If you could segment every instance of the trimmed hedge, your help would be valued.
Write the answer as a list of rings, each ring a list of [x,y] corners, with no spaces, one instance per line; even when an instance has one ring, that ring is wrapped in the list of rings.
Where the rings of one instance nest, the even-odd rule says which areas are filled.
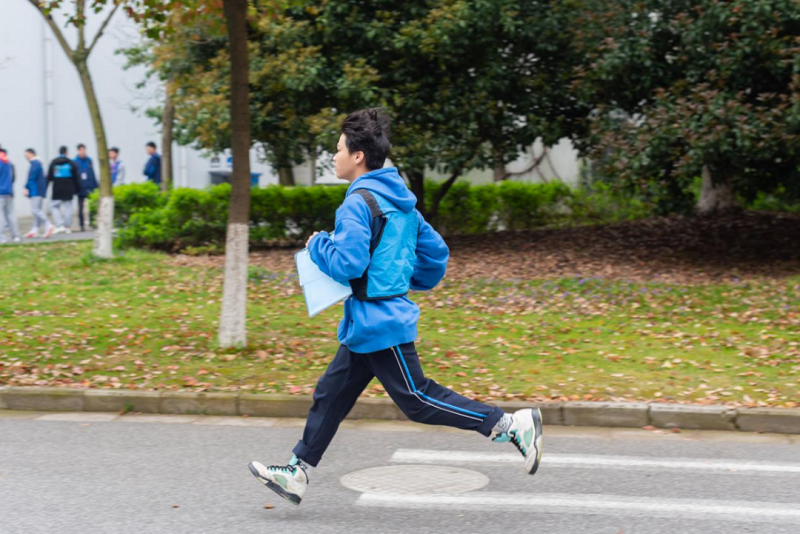
[[[465,181],[454,184],[441,203],[434,225],[440,233],[446,235],[487,233],[502,230],[528,230],[546,225],[579,224],[646,217],[645,206],[630,200],[621,200],[602,187],[591,189],[572,189],[562,183],[535,184],[512,182],[474,186]],[[181,188],[162,194],[153,183],[118,186],[115,190],[115,224],[119,229],[118,239],[121,246],[133,246],[175,251],[180,250],[222,250],[224,246],[230,193],[230,184],[223,184],[204,190]],[[250,246],[300,243],[315,230],[333,228],[336,210],[344,199],[347,186],[331,186],[289,187],[273,186],[252,190]],[[441,184],[430,182],[426,184],[426,205],[430,204]],[[94,197],[90,201],[90,210],[95,211],[98,203]]]

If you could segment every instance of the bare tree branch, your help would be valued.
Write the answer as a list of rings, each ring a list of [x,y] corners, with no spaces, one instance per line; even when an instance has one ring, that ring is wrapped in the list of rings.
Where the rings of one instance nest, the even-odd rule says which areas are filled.
[[[529,166],[524,169],[520,171],[510,172],[505,173],[501,180],[505,180],[513,176],[523,175],[536,169],[546,157],[548,153],[547,147],[544,147],[543,152],[540,156],[534,159]]]
[[[461,175],[465,168],[469,168],[477,153],[473,152],[469,159],[454,169],[449,178],[441,185],[434,198],[428,214],[431,220],[435,220],[438,213],[439,207],[442,200],[455,182]]]
[[[37,0],[29,0],[30,3],[39,11],[54,34],[57,40],[67,56],[74,65],[74,53],[73,51],[64,37],[60,29],[55,23],[50,15],[45,12]]]
[[[78,45],[76,50],[82,52],[85,50],[85,25],[86,21],[85,14],[85,0],[77,0],[77,15],[78,41]]]
[[[119,4],[115,4],[111,12],[105,20],[101,26],[99,30],[93,39],[87,51],[87,57],[92,51],[97,42],[102,35],[107,26],[119,7]]]

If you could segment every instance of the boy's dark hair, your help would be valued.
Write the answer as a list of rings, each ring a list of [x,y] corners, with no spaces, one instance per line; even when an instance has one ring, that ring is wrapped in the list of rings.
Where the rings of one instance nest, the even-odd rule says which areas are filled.
[[[86,148],[85,144],[81,143],[79,143],[76,148],[78,150],[80,150],[82,148]]]
[[[30,153],[35,156],[36,155],[36,151],[33,148],[29,148],[25,150],[26,152]]]
[[[108,150],[117,154],[119,154],[119,148],[115,147],[112,147]]]
[[[0,152],[4,153],[2,154],[7,154],[7,150],[5,148],[1,147],[0,148]]]
[[[370,108],[356,111],[347,116],[341,127],[341,133],[345,134],[347,148],[350,154],[360,151],[364,153],[367,170],[373,170],[382,168],[391,148],[390,137],[390,118],[381,108]]]
[[[59,154],[62,155],[66,155],[68,151],[67,147],[65,146],[61,146],[59,149]]]
[[[146,144],[147,147],[152,147],[153,149],[157,149],[156,145],[155,143],[151,141]]]

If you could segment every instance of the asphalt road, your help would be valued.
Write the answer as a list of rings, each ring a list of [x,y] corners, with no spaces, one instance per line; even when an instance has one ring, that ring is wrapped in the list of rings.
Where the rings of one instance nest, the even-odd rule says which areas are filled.
[[[311,533],[534,533],[538,534],[763,533],[800,533],[800,437],[716,432],[683,432],[545,427],[544,458],[538,475],[526,476],[519,453],[509,444],[496,444],[476,434],[404,423],[346,422],[319,468],[310,471],[311,486],[299,508],[278,498],[253,478],[246,466],[253,458],[267,464],[286,462],[304,421],[248,418],[90,414],[49,414],[0,411],[0,534]],[[367,484],[358,491],[343,486],[344,482]]]

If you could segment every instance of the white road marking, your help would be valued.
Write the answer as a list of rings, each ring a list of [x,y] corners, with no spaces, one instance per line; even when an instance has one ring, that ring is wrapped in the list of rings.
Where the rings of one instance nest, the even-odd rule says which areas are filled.
[[[82,422],[106,422],[113,421],[117,416],[116,414],[94,413],[75,413],[70,412],[66,413],[57,413],[45,415],[36,418],[36,420],[43,421],[59,421]]]
[[[549,454],[545,453],[542,459],[542,468],[557,467],[606,469],[610,468],[629,469],[683,470],[700,471],[711,471],[721,473],[771,474],[800,474],[800,463],[788,463],[784,464],[743,460],[639,457],[628,456]],[[492,453],[461,451],[398,449],[391,458],[391,462],[433,464],[437,463],[458,464],[478,463],[485,464],[522,464],[523,458],[519,453]]]
[[[717,521],[773,523],[800,523],[800,510],[793,504],[761,502],[654,498],[611,495],[530,494],[491,492],[475,492],[455,495],[404,495],[380,493],[363,493],[355,503],[359,506],[416,509],[448,509],[482,511],[500,509],[534,513],[580,514],[707,519]]]

